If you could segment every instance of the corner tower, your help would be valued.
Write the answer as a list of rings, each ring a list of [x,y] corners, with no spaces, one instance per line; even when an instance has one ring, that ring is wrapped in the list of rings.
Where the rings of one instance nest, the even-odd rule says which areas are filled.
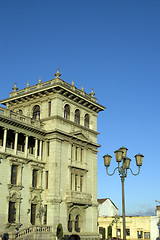
[[[7,156],[7,150],[11,155],[7,157],[9,162],[11,157],[14,158],[14,164],[10,163],[10,171],[14,171],[12,165],[19,166],[16,162],[18,160],[23,163],[23,171],[20,172],[23,186],[22,190],[18,188],[16,190],[22,197],[21,203],[17,212],[16,221],[20,226],[19,231],[24,228],[42,224],[52,226],[53,238],[54,238],[58,224],[62,224],[64,235],[78,234],[83,239],[93,239],[98,238],[97,227],[97,149],[100,145],[97,144],[97,114],[106,108],[99,104],[94,96],[93,88],[90,94],[85,93],[82,86],[81,91],[75,87],[73,80],[71,85],[61,79],[58,68],[55,74],[55,78],[43,83],[39,80],[38,84],[30,87],[28,82],[26,88],[19,90],[15,84],[9,98],[2,100],[1,103],[6,105],[6,109],[0,111],[1,119],[1,135],[2,143],[0,148],[0,152],[3,156]],[[14,140],[13,147],[6,147],[9,133]],[[38,221],[36,217],[42,207],[44,213]],[[6,202],[6,208],[9,209],[13,204]],[[7,118],[7,113],[10,121],[8,122],[2,120],[2,118]],[[11,124],[11,121],[21,123],[21,125]],[[17,147],[21,145],[21,153]],[[8,227],[13,227],[12,221]],[[10,194],[8,189],[6,195]],[[30,179],[26,178],[30,175]],[[9,128],[10,130],[4,130]]]

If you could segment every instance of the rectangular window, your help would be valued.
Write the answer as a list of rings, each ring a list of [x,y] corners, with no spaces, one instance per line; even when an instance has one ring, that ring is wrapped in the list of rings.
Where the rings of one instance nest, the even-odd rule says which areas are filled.
[[[71,159],[74,160],[74,145],[72,143],[71,148]]]
[[[78,175],[76,173],[75,178],[75,191],[77,191],[78,187]]]
[[[76,147],[75,158],[76,161],[78,161],[78,147]]]
[[[34,225],[36,224],[36,204],[31,204],[31,224]]]
[[[44,142],[42,140],[41,152],[41,156],[43,157],[43,150]]]
[[[9,207],[8,218],[8,222],[11,223],[15,223],[16,221],[16,206],[15,208],[16,204],[15,202],[9,202]]]
[[[11,184],[15,184],[16,185],[17,184],[17,180],[18,166],[16,165],[12,165],[11,170]]]
[[[81,162],[83,162],[83,149],[81,147]]]
[[[80,176],[80,192],[84,191],[83,190],[83,176]]]
[[[71,190],[73,190],[73,173],[71,173]]]
[[[146,239],[150,239],[150,232],[145,232],[144,235],[145,240]]]
[[[137,231],[137,235],[138,239],[139,239],[143,238],[143,231]]]
[[[130,236],[130,229],[126,229],[126,236]]]
[[[49,157],[50,147],[50,142],[47,142],[47,154]]]
[[[43,224],[46,225],[47,225],[47,205],[44,205],[44,219]]]
[[[51,101],[49,101],[48,104],[48,116],[51,116]]]
[[[40,140],[38,140],[37,151],[37,156],[39,156],[40,150]]]
[[[32,181],[32,187],[35,187],[36,189],[37,185],[37,180],[38,170],[33,169],[35,170],[33,170]]]
[[[48,179],[49,173],[50,172],[46,171],[46,189],[48,189]]]

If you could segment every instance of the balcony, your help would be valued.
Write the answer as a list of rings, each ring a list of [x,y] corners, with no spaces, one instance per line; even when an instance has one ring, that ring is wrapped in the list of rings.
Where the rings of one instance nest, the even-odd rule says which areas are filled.
[[[83,192],[74,191],[70,191],[66,193],[66,199],[67,203],[72,203],[85,205],[87,204],[91,204],[92,202],[92,198],[91,194],[90,194]]]
[[[22,123],[38,128],[40,128],[42,124],[40,121],[36,120],[21,114],[19,114],[8,109],[1,107],[0,108],[0,118],[3,118],[7,120],[7,119]]]

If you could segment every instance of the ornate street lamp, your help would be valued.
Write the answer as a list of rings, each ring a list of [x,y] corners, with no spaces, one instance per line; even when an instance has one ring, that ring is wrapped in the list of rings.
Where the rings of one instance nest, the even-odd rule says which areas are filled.
[[[106,171],[109,176],[112,176],[115,172],[117,169],[121,178],[122,186],[122,206],[123,224],[123,239],[126,240],[126,235],[125,218],[125,206],[124,189],[124,180],[127,176],[127,170],[130,169],[131,173],[136,176],[137,175],[140,173],[140,168],[142,165],[144,155],[140,154],[135,155],[136,163],[136,164],[138,167],[138,171],[137,173],[133,173],[132,169],[130,167],[130,163],[131,159],[127,157],[127,150],[129,150],[125,147],[121,147],[121,148],[117,150],[113,153],[115,153],[116,162],[118,163],[118,167],[115,168],[112,174],[108,173],[108,167],[110,166],[111,158],[113,158],[109,155],[108,154],[103,156],[104,160],[104,164],[106,168]]]

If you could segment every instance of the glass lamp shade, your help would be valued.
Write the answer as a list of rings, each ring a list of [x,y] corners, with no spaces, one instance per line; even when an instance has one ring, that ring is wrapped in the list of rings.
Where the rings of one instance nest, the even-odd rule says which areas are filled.
[[[122,157],[125,158],[126,158],[128,148],[127,150],[127,148],[123,146],[123,148],[122,146],[119,150],[123,151]]]
[[[117,162],[121,162],[122,160],[123,151],[119,150],[117,150],[113,153],[115,153],[116,160]]]
[[[144,156],[143,155],[139,153],[140,154],[135,155],[136,163],[137,166],[142,166],[143,158]]]
[[[125,169],[129,169],[130,165],[130,163],[131,159],[129,158],[125,158],[123,164],[123,165]]]
[[[111,156],[107,154],[108,155],[105,155],[103,156],[104,160],[104,165],[107,167],[111,166],[110,165],[111,160],[112,156]]]

